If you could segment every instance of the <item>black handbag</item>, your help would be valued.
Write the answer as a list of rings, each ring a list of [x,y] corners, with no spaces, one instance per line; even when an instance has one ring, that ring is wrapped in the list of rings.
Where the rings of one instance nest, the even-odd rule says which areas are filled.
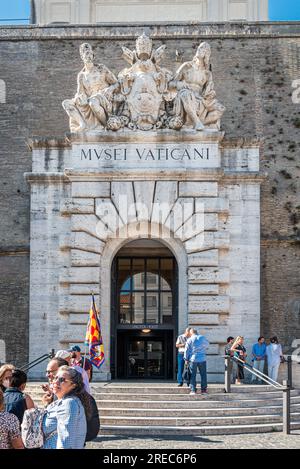
[[[186,381],[189,386],[191,375],[190,368],[188,363],[186,362],[185,362],[183,374],[183,381]]]

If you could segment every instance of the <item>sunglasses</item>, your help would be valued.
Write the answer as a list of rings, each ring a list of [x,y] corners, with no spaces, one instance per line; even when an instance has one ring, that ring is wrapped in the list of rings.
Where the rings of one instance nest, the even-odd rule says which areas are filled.
[[[47,369],[46,374],[47,375],[48,375],[52,373],[53,374],[57,373],[58,370],[50,371],[52,370],[48,371]]]
[[[54,380],[55,381],[59,383],[60,384],[65,383],[63,382],[67,382],[69,381],[69,382],[71,381],[67,379],[63,377],[55,377]]]

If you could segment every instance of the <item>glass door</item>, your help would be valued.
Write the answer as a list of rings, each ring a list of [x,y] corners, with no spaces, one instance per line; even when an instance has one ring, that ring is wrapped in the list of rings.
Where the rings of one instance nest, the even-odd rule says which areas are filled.
[[[134,339],[135,340],[129,339],[128,344],[128,351],[127,355],[128,359],[128,364],[127,368],[128,378],[144,378],[146,370],[145,367],[145,345],[146,345],[144,340]]]
[[[127,377],[130,378],[165,378],[165,369],[164,360],[165,362],[164,344],[164,340],[144,339],[134,339],[128,338],[127,369]]]
[[[155,340],[147,340],[145,350],[146,348],[146,360],[147,378],[155,378],[164,377],[165,372],[164,367],[164,358],[163,341]]]

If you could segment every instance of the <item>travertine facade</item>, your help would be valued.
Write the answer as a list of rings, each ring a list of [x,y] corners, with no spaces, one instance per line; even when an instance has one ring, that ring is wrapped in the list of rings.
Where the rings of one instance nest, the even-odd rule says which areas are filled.
[[[226,109],[222,119],[222,129],[227,133],[222,143],[222,163],[227,169],[244,168],[246,159],[242,141],[245,137],[251,139],[255,135],[261,138],[260,169],[269,176],[261,185],[261,332],[267,336],[278,333],[286,352],[292,351],[292,342],[300,336],[299,312],[300,296],[297,274],[300,268],[299,249],[299,165],[297,161],[299,146],[299,107],[297,81],[299,77],[299,24],[234,24],[209,26],[197,24],[192,26],[182,25],[148,26],[147,33],[151,35],[155,47],[167,44],[165,66],[174,72],[181,64],[191,59],[191,50],[195,51],[201,41],[208,41],[212,49],[212,68],[217,96]],[[1,167],[0,201],[1,213],[0,239],[1,243],[1,269],[0,296],[1,313],[0,338],[5,340],[7,359],[22,365],[28,357],[29,315],[29,247],[30,189],[23,175],[32,171],[32,158],[25,142],[33,134],[42,138],[53,135],[62,137],[68,130],[68,118],[60,106],[63,100],[74,95],[76,90],[76,76],[81,67],[78,60],[78,49],[81,43],[87,41],[93,46],[96,56],[115,73],[125,67],[120,52],[122,45],[134,50],[135,41],[145,28],[122,26],[116,27],[47,27],[0,28],[1,78],[5,84],[5,102],[0,103],[1,112],[0,141]],[[56,155],[53,161],[53,148],[45,148],[40,170],[62,172],[69,144],[54,141]],[[44,324],[58,338],[59,332],[58,306],[54,300],[50,313],[41,305]],[[49,208],[56,198],[58,189],[68,196],[68,184],[64,183],[56,186],[56,194],[49,192]],[[43,217],[47,217],[48,210],[53,219],[64,220],[58,213],[61,206],[45,210]],[[213,283],[208,291],[202,285],[198,291],[215,294],[219,291]],[[204,258],[216,264],[216,252]],[[94,210],[92,201],[88,199],[85,211]],[[74,263],[82,263],[81,256],[75,256]],[[235,157],[232,157],[232,146],[236,146]],[[46,293],[43,286],[39,292],[41,296]],[[95,191],[92,199],[101,198]],[[237,197],[233,189],[229,196]],[[44,276],[44,285],[50,278]],[[228,315],[216,314],[222,319]],[[45,180],[47,187],[52,179]],[[54,322],[49,313],[57,318]],[[79,197],[81,204],[85,197]],[[55,345],[48,343],[48,349]]]
[[[224,338],[231,334],[245,334],[248,347],[258,337],[260,328],[260,184],[263,180],[259,173],[259,142],[249,142],[236,148],[227,143],[222,150],[223,134],[217,132],[169,131],[160,130],[155,132],[99,132],[91,136],[80,134],[71,136],[71,143],[34,140],[30,143],[33,151],[33,169],[26,176],[31,186],[31,274],[30,297],[30,358],[47,351],[51,345],[55,348],[68,348],[70,344],[83,342],[91,290],[95,293],[101,312],[102,329],[107,359],[99,375],[100,380],[110,378],[111,328],[111,308],[112,261],[122,246],[136,239],[154,239],[161,242],[172,251],[179,267],[178,280],[178,329],[182,330],[189,324],[200,328],[210,340],[208,367],[210,381],[222,381],[224,364],[222,359]],[[134,148],[141,154],[143,145],[152,158],[145,156],[145,164],[138,158],[134,160]],[[205,149],[205,159],[192,157],[190,148]],[[107,142],[111,157],[97,158],[93,153],[100,155]],[[35,369],[34,376],[38,378],[42,370]],[[161,157],[163,149],[168,149],[168,156]],[[160,147],[161,153],[155,156],[154,149]],[[40,341],[36,341],[37,331],[41,331]],[[62,146],[60,157],[59,161],[57,147]],[[122,158],[121,147],[128,151]],[[118,150],[114,159],[114,147]],[[49,157],[50,165],[45,162]]]
[[[164,0],[155,0],[151,2],[147,0],[53,0],[34,0],[37,24],[49,24],[57,22],[76,24],[127,22],[136,22],[193,21],[216,22],[240,20],[255,21],[268,21],[268,0]]]

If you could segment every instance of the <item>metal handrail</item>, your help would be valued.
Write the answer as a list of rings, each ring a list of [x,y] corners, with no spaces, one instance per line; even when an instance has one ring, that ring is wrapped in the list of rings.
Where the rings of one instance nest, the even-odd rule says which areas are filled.
[[[47,354],[45,354],[30,362],[18,368],[21,370],[25,372],[26,372],[36,366],[48,359],[50,359],[54,357],[55,355],[55,350],[53,349]]]
[[[282,385],[275,381],[246,362],[235,356],[225,355],[225,392],[230,394],[231,390],[231,380],[232,368],[228,367],[230,362],[241,363],[245,369],[263,381],[277,389],[283,391],[283,399],[282,403],[283,407],[282,413],[283,417],[283,432],[287,435],[291,433],[291,398],[292,380],[292,376],[291,357],[288,357],[288,380],[284,380]]]
[[[244,361],[237,357],[228,357],[232,360],[240,363],[243,364],[244,368],[254,375],[263,381],[272,386],[275,388],[282,390],[285,387],[279,383],[271,378],[270,377],[259,370],[255,368],[248,363]]]

